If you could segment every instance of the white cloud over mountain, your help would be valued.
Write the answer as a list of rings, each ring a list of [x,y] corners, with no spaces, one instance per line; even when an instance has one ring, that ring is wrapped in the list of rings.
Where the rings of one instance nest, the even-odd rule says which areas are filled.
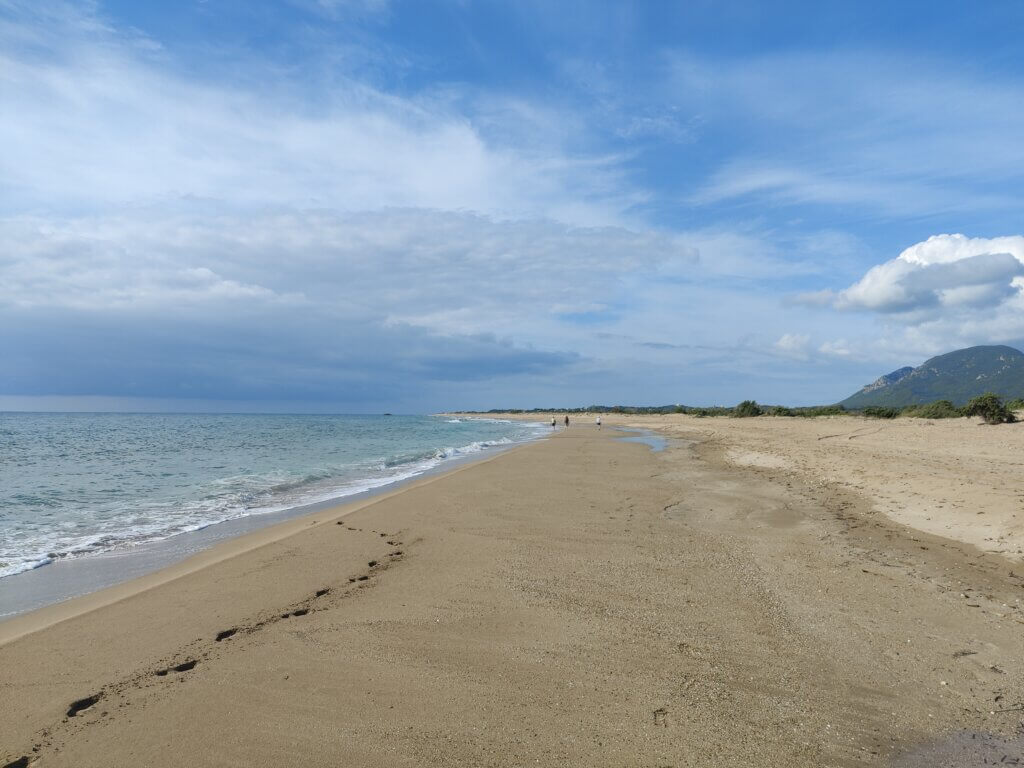
[[[897,258],[872,268],[856,283],[838,294],[834,303],[838,309],[863,309],[886,313],[917,313],[915,319],[928,320],[928,310],[991,311],[1006,302],[1019,301],[1024,283],[1024,237],[969,238],[961,234],[933,236],[904,250]]]
[[[818,348],[819,355],[865,360],[884,360],[905,365],[958,348],[980,344],[1019,344],[1024,337],[1024,236],[973,238],[960,234],[940,234],[910,246],[893,259],[868,269],[860,279],[841,291],[821,290],[801,294],[797,303],[810,308],[833,307],[842,315],[862,316],[874,325],[858,336],[826,340]]]

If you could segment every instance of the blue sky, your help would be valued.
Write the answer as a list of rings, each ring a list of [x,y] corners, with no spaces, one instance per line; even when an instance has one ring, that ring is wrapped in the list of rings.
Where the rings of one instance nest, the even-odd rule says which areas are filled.
[[[0,224],[4,245],[0,258],[0,407],[401,411],[604,403],[731,404],[741,399],[798,404],[836,401],[882,373],[961,346],[1024,341],[1024,252],[1018,191],[1024,176],[1024,88],[1016,36],[1024,17],[1020,3],[474,2],[470,0],[292,0],[285,2],[79,3],[0,1]]]

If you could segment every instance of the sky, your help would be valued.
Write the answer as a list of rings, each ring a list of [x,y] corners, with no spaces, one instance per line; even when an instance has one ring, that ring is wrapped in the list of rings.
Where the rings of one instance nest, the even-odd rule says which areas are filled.
[[[187,0],[171,3],[0,1],[0,409],[73,409],[400,412],[603,404],[733,404],[743,399],[792,405],[836,402],[887,371],[974,343],[1024,346],[1024,234],[1019,194],[1024,178],[1024,63],[1018,53],[1024,6],[1016,2],[618,2],[446,0]]]

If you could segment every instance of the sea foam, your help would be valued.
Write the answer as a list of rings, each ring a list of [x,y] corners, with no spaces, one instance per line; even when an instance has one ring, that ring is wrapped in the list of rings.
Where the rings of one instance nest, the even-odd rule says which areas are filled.
[[[58,560],[118,551],[247,516],[263,515],[359,494],[421,475],[451,461],[543,436],[543,425],[492,419],[448,419],[424,417],[119,414],[0,414],[5,437],[0,453],[0,577],[44,566]]]

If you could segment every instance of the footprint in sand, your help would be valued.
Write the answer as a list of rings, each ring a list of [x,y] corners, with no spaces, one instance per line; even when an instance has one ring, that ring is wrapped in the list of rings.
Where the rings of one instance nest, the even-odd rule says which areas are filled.
[[[199,662],[195,660],[191,660],[169,668],[156,671],[154,675],[162,677],[167,676],[171,672],[185,672],[194,669]]]
[[[99,701],[102,695],[103,694],[97,694],[72,702],[66,714],[67,717],[74,717],[79,713],[91,707]]]

